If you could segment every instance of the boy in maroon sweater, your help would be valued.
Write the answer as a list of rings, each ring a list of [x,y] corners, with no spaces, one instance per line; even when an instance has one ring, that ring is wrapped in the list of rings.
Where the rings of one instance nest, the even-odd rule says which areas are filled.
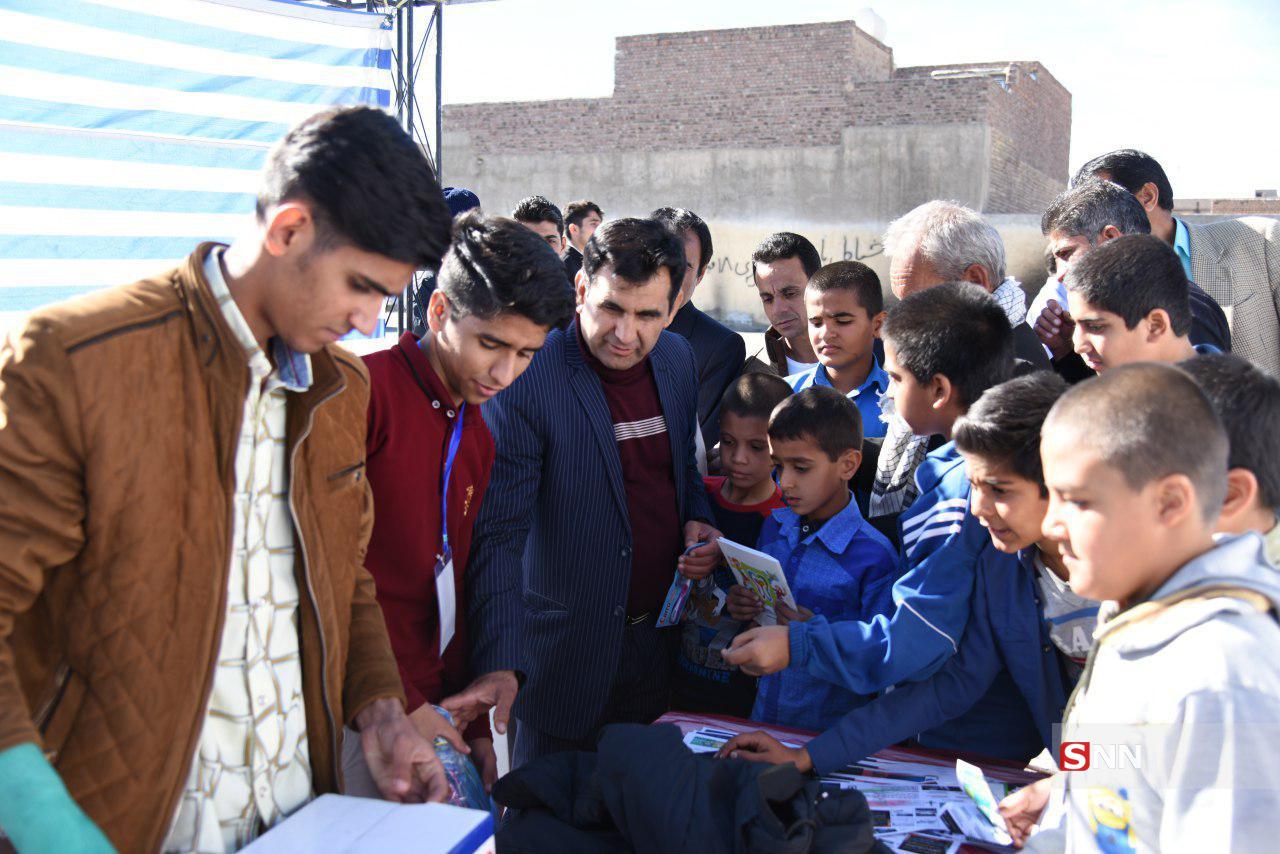
[[[370,374],[367,471],[374,496],[375,520],[365,564],[373,576],[404,686],[410,719],[428,739],[440,734],[467,752],[454,729],[432,706],[448,699],[448,707],[475,721],[463,733],[473,758],[489,785],[497,775],[486,711],[494,705],[497,731],[504,732],[517,688],[516,674],[508,670],[471,680],[465,604],[465,573],[474,524],[494,460],[494,444],[483,417],[482,404],[508,386],[527,367],[552,327],[564,325],[572,316],[574,301],[559,258],[538,236],[509,218],[486,218],[474,210],[459,217],[427,309],[427,331],[420,340],[407,332],[393,348],[364,357]]]

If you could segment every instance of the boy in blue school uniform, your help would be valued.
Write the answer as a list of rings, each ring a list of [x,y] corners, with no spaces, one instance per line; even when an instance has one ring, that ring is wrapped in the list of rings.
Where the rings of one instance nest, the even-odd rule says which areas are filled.
[[[703,478],[715,526],[728,540],[746,545],[754,545],[768,516],[785,504],[772,475],[768,430],[769,418],[776,406],[791,395],[791,389],[781,377],[761,372],[747,372],[731,383],[720,401],[719,438],[723,476]],[[710,577],[695,582],[681,627],[681,641],[672,678],[672,708],[684,711],[748,717],[756,697],[756,679],[721,660],[720,652],[744,626],[724,611],[724,601],[735,580],[732,572],[722,561]]]
[[[1056,754],[1054,731],[1088,654],[1100,604],[1072,592],[1059,548],[1041,532],[1049,501],[1039,457],[1039,430],[1050,409],[1067,388],[1063,380],[1053,373],[1040,372],[1004,383],[986,392],[955,426],[954,439],[964,458],[972,490],[973,523],[985,528],[989,538],[978,554],[973,612],[958,651],[932,678],[905,684],[846,716],[803,748],[788,749],[764,733],[748,733],[728,743],[721,753],[829,772],[913,736],[923,746],[1025,762],[1047,748]]]
[[[891,544],[862,517],[848,487],[861,461],[861,418],[854,403],[833,389],[813,387],[788,398],[775,409],[768,428],[770,452],[787,507],[775,511],[763,527],[756,547],[779,560],[799,610],[777,607],[780,623],[799,623],[818,616],[834,620],[864,620],[892,610],[891,587],[901,568]],[[849,710],[871,699],[796,669],[761,678],[751,718],[762,722],[804,728],[825,728]],[[743,586],[732,587],[726,607],[735,619],[749,621],[759,616],[762,602]]]
[[[839,261],[820,268],[808,282],[804,294],[809,339],[818,360],[817,366],[785,378],[796,392],[816,385],[834,388],[852,400],[860,412],[864,438],[876,438],[885,436],[886,425],[880,418],[881,397],[888,388],[889,379],[876,356],[875,348],[885,316],[880,280],[873,270],[858,261]]]

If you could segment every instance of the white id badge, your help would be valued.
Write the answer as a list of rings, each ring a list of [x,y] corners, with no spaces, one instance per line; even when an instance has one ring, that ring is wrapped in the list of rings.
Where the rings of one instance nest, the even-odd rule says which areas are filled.
[[[450,552],[442,559],[438,559],[435,568],[435,581],[439,612],[439,620],[440,638],[439,651],[442,655],[454,634],[456,622],[456,592],[452,556]]]

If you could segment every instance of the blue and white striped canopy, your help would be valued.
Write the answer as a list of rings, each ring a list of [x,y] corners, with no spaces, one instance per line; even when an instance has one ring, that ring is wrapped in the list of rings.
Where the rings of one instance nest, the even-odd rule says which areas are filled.
[[[126,283],[162,271],[187,255],[199,240],[232,238],[252,211],[259,170],[269,147],[295,122],[331,104],[391,105],[391,28],[384,16],[315,7],[281,0],[0,0],[0,312],[24,311],[103,286]]]

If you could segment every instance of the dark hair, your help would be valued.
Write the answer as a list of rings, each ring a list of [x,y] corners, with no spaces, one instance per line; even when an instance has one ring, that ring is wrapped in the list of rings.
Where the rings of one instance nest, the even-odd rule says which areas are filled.
[[[752,272],[755,276],[755,265],[759,263],[772,264],[785,259],[795,258],[799,260],[807,277],[811,277],[822,265],[821,257],[818,251],[809,240],[798,234],[790,232],[779,232],[769,236],[756,248],[752,255]]]
[[[1240,357],[1228,354],[1209,354],[1186,359],[1178,365],[1195,380],[1223,424],[1229,440],[1228,467],[1245,469],[1253,473],[1257,481],[1261,506],[1272,509],[1280,508],[1280,382]]]
[[[1056,277],[1057,273],[1057,259],[1052,246],[1046,246],[1044,254],[1045,267],[1047,275],[1047,280]]]
[[[1072,187],[1088,179],[1103,175],[1135,195],[1145,184],[1150,183],[1156,187],[1159,207],[1169,211],[1173,210],[1173,191],[1165,172],[1159,163],[1148,154],[1132,149],[1120,149],[1094,158],[1081,166],[1072,179]]]
[[[572,317],[575,303],[573,290],[565,275],[563,263],[543,239],[515,220],[498,217],[486,217],[477,208],[460,215],[455,222],[452,242],[437,279],[437,286],[461,315],[474,315],[486,319],[505,313],[517,313],[542,326],[559,327],[566,325]]]
[[[777,375],[752,371],[740,376],[728,386],[721,400],[721,414],[730,413],[743,418],[763,418],[767,420],[777,405],[792,395],[792,389],[786,381]]]
[[[1149,235],[1129,235],[1116,238],[1092,250],[1069,270],[1065,279],[1067,289],[1078,293],[1088,304],[1121,317],[1127,329],[1132,330],[1152,311],[1158,308],[1168,313],[1172,330],[1176,336],[1188,335],[1192,321],[1187,276],[1174,250],[1160,239]]]
[[[1069,237],[1083,237],[1093,246],[1107,225],[1113,226],[1123,234],[1150,234],[1150,224],[1146,212],[1134,195],[1112,181],[1089,178],[1059,195],[1041,217],[1041,233],[1047,236],[1056,231],[1061,232]]]
[[[989,388],[954,425],[952,436],[959,450],[1007,467],[1019,476],[1038,485],[1042,495],[1046,494],[1039,448],[1041,429],[1048,412],[1067,388],[1065,381],[1057,374],[1050,371],[1036,371]]]
[[[317,248],[329,248],[345,243],[364,251],[423,269],[436,270],[448,246],[452,218],[435,175],[423,153],[389,114],[374,108],[360,106],[328,109],[295,124],[268,153],[256,202],[257,217],[264,218],[269,207],[288,201],[307,202],[315,224]]]
[[[685,232],[692,231],[698,239],[700,249],[698,266],[696,273],[700,276],[711,261],[713,254],[713,247],[711,233],[705,222],[696,214],[686,209],[669,207],[661,207],[651,213],[650,218],[659,221],[677,234],[682,240]]]
[[[837,261],[822,267],[811,276],[807,288],[817,293],[824,293],[834,290],[850,291],[854,293],[859,303],[870,317],[874,317],[884,310],[883,294],[880,281],[876,273],[868,266],[856,261]]]
[[[565,230],[565,222],[558,207],[544,196],[534,195],[522,200],[517,204],[512,213],[512,218],[518,222],[532,224],[543,222],[551,222],[555,224],[559,235],[563,237]]]
[[[603,223],[595,232],[585,246],[582,270],[589,282],[593,280],[600,269],[610,264],[616,276],[625,281],[637,285],[646,283],[662,269],[666,269],[670,276],[669,306],[673,306],[681,288],[686,267],[685,255],[680,241],[670,229],[653,219],[623,218]]]
[[[576,225],[580,227],[588,214],[594,213],[603,219],[604,213],[596,203],[586,200],[570,202],[564,210],[564,221],[566,229],[571,225]]]
[[[767,433],[771,439],[784,440],[809,439],[816,443],[831,461],[835,461],[844,453],[852,449],[862,450],[863,430],[861,415],[855,404],[844,395],[830,387],[812,386],[785,398],[772,412]]]
[[[1227,488],[1228,436],[1205,394],[1185,372],[1171,365],[1147,362],[1122,365],[1070,388],[1053,407],[1042,430],[1045,438],[1056,430],[1068,431],[1072,445],[1095,450],[1106,465],[1118,470],[1132,490],[1139,490],[1154,480],[1178,473],[1186,475],[1194,484],[1206,522],[1220,514]]]
[[[987,389],[1008,379],[1014,368],[1013,330],[1005,313],[993,296],[976,284],[956,282],[936,286],[907,296],[891,309],[882,329],[882,336],[892,344],[898,363],[920,383],[926,383],[936,374],[944,375],[955,389],[961,406],[970,407]]]

